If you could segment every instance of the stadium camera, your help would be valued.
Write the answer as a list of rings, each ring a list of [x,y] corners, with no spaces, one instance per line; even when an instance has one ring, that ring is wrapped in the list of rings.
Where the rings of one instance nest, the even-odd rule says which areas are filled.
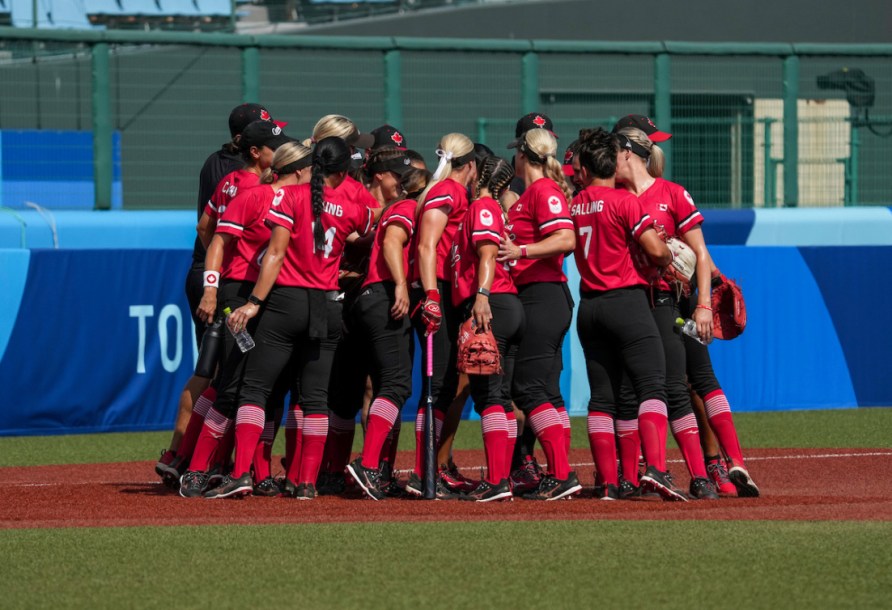
[[[846,92],[846,98],[850,105],[857,109],[865,109],[873,106],[875,97],[875,90],[874,79],[866,75],[864,71],[858,68],[852,69],[846,67],[817,77],[817,88],[822,89],[838,89]]]

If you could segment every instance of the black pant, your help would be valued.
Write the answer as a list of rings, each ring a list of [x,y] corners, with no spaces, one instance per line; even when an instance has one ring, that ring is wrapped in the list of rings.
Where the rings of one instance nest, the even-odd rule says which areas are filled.
[[[686,368],[688,380],[695,392],[702,398],[715,391],[721,389],[713,368],[710,355],[707,346],[702,344],[690,337],[683,335],[686,358]],[[679,303],[679,308],[682,318],[691,318],[696,304],[691,297],[685,297]]]
[[[433,336],[433,367],[431,383],[431,392],[433,400],[433,409],[445,414],[455,397],[458,384],[458,376],[456,368],[457,351],[456,346],[457,332],[461,322],[460,308],[451,305],[451,287],[449,283],[438,280],[437,284],[441,298],[442,321],[439,330]],[[427,337],[425,337],[425,326],[419,309],[412,318],[412,324],[418,337],[422,353],[421,357],[422,371],[426,375],[427,365]],[[410,291],[410,313],[415,311],[419,303],[423,303],[426,297],[423,288],[417,287]]]
[[[194,262],[187,273],[185,280],[185,293],[194,325],[196,339],[197,345],[201,345],[201,341],[206,327],[204,322],[197,315],[197,310],[204,293],[203,280],[204,265],[202,261],[200,265]]]
[[[238,402],[239,406],[248,404],[266,407],[270,393],[280,374],[286,369],[293,356],[299,394],[296,402],[300,404],[305,414],[328,414],[328,389],[333,359],[341,331],[341,303],[326,299],[324,310],[319,313],[327,318],[327,336],[322,340],[309,339],[311,289],[276,285],[268,296],[255,336],[256,347],[246,354],[241,392]]]
[[[353,330],[366,341],[359,349],[366,353],[370,347],[371,365],[371,372],[375,397],[385,398],[401,409],[412,392],[412,371],[414,346],[411,323],[408,316],[396,321],[390,316],[390,310],[393,305],[395,286],[393,282],[379,282],[367,286],[360,294],[353,308],[354,323]]]
[[[522,341],[519,347],[515,365],[514,402],[526,414],[545,402],[559,407],[564,404],[560,391],[560,376],[562,368],[562,350],[563,342],[572,320],[573,299],[565,282],[538,282],[519,287],[519,298],[523,306],[526,323]]]
[[[366,382],[371,366],[368,343],[365,339],[362,327],[357,322],[354,315],[355,303],[351,301],[343,304],[342,333],[335,352],[329,386],[329,405],[332,413],[346,420],[352,420],[361,409],[366,387]]]
[[[583,293],[577,319],[577,329],[584,352],[590,391],[588,410],[617,415],[624,370],[628,372],[637,402],[632,402],[631,416],[622,419],[633,419],[637,417],[637,405],[646,400],[653,399],[666,400],[665,379],[665,363],[660,335],[649,306],[645,290],[641,288],[626,288],[601,292]]]
[[[492,332],[498,344],[501,359],[502,375],[468,375],[471,395],[473,399],[475,411],[480,414],[490,406],[503,406],[508,413],[512,408],[512,384],[514,376],[516,356],[523,336],[525,325],[525,317],[523,307],[517,295],[501,293],[491,295],[489,299],[492,316]],[[467,313],[465,319],[469,318],[474,299],[473,297],[464,307]]]

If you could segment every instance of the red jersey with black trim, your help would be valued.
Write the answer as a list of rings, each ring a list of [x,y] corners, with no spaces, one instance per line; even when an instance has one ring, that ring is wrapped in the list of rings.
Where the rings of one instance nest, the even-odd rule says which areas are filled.
[[[276,197],[280,199],[285,194],[280,188],[277,192],[270,185],[263,184],[241,191],[227,206],[217,223],[216,233],[227,234],[233,237],[224,252],[220,277],[236,280],[255,282],[259,276],[261,260],[268,247],[271,231],[265,221],[268,212]]]
[[[465,216],[468,207],[467,188],[451,178],[446,178],[435,185],[427,194],[418,216],[417,225],[421,226],[424,214],[433,209],[439,209],[448,215],[447,225],[444,229],[436,248],[437,261],[436,266],[436,275],[439,280],[451,282],[451,275],[450,254],[458,228]],[[416,239],[412,250],[413,266],[412,281],[420,281],[420,262],[417,256],[418,231],[416,231]]]
[[[631,248],[637,246],[637,242],[646,230],[653,227],[654,221],[643,209],[637,198],[627,191],[603,186],[590,186],[577,194],[571,203],[570,210],[577,233],[577,239],[574,257],[581,277],[580,288],[585,291],[603,291],[648,284],[647,280],[633,262]]]
[[[347,175],[339,186],[334,190],[342,194],[355,203],[369,208],[376,209],[381,207],[380,203],[367,189],[364,185],[349,175]]]
[[[345,192],[323,187],[323,210],[320,216],[325,238],[323,250],[316,251],[314,246],[312,200],[310,184],[284,186],[284,195],[278,203],[274,201],[267,216],[267,222],[288,229],[292,234],[276,284],[324,290],[338,290],[338,269],[347,236],[355,231],[364,236],[372,227],[372,212],[368,207],[357,205],[347,197]]]
[[[204,211],[208,216],[217,222],[225,211],[228,204],[237,196],[240,191],[256,186],[260,183],[260,176],[253,172],[244,169],[240,169],[230,173],[223,177],[218,184],[206,205]]]
[[[415,227],[415,217],[417,202],[411,198],[394,203],[386,209],[379,220],[374,242],[372,246],[368,273],[363,287],[373,283],[384,281],[393,281],[393,277],[384,257],[383,246],[384,238],[388,228],[392,223],[403,227],[409,237],[409,241],[403,249],[403,270],[407,278],[409,267],[408,261],[409,255],[409,246]]]
[[[483,197],[471,203],[465,217],[460,226],[456,237],[451,258],[453,277],[452,303],[456,306],[475,295],[479,287],[478,275],[479,259],[477,248],[480,244],[489,243],[498,246],[505,227],[501,205],[493,198]],[[495,263],[495,272],[490,292],[517,294],[517,290],[511,277],[508,264]]]
[[[574,230],[574,226],[563,191],[552,179],[543,177],[531,184],[508,211],[508,222],[506,227],[512,240],[518,246],[536,243],[557,230],[564,229]],[[512,262],[512,273],[515,285],[522,285],[534,282],[545,282],[568,281],[562,270],[564,255],[560,254],[544,259],[519,259]]]
[[[662,226],[668,236],[676,236],[680,237],[703,222],[703,218],[696,206],[692,197],[684,187],[661,178],[656,178],[654,183],[638,197],[644,211],[654,219],[655,226]],[[656,287],[660,290],[670,290],[669,285],[661,277],[656,283]]]

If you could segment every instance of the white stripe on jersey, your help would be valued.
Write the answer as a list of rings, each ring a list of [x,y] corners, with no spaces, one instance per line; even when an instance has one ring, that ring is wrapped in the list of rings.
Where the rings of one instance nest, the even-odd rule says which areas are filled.
[[[449,194],[436,197],[425,202],[424,206],[425,208],[436,205],[438,206],[443,204],[447,202],[451,206],[453,203],[453,197]]]
[[[392,220],[398,219],[408,226],[410,233],[414,228],[414,220],[406,216],[398,214],[393,214],[388,217],[383,226],[387,226]]]
[[[230,221],[226,221],[220,220],[217,225],[218,228],[224,227],[239,231],[244,231],[244,226]]]
[[[695,211],[679,223],[677,228],[680,230],[686,226],[696,221],[698,218],[702,220],[702,216],[698,210]]]
[[[547,221],[539,225],[539,229],[542,230],[557,225],[564,224],[568,225],[569,228],[574,229],[575,227],[571,218],[560,217],[562,218],[555,218]]]
[[[647,214],[644,214],[639,221],[635,225],[632,230],[632,234],[635,235],[644,223],[648,221],[651,217]]]
[[[500,236],[497,232],[489,230],[478,230],[472,232],[472,236],[479,236],[492,237],[496,242],[500,242]]]
[[[271,208],[269,211],[269,214],[279,219],[287,222],[291,225],[293,225],[294,221],[292,217],[287,215],[288,214],[283,213]]]

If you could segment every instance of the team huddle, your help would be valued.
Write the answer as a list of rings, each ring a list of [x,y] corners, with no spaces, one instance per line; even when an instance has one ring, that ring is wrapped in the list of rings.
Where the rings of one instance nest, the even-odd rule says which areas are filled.
[[[563,347],[575,307],[590,389],[587,430],[596,471],[594,496],[608,501],[653,497],[675,502],[760,495],[746,467],[729,405],[712,368],[707,345],[714,337],[730,339],[743,330],[746,314],[718,315],[718,295],[739,295],[738,288],[715,267],[702,235],[702,217],[686,189],[662,178],[664,157],[658,143],[671,137],[641,115],[627,115],[611,130],[583,129],[560,160],[550,118],[533,112],[518,120],[509,161],[458,132],[441,137],[432,172],[400,131],[386,124],[365,135],[346,117],[331,114],[318,121],[309,140],[289,138],[260,104],[242,104],[229,115],[232,140],[208,158],[200,178],[197,237],[186,287],[202,346],[196,371],[182,392],[176,430],[155,471],[183,497],[287,496],[303,500],[344,492],[351,482],[372,500],[423,495],[483,502],[522,498],[547,502],[577,495],[583,488],[569,461],[571,427],[560,389]],[[411,396],[416,335],[432,421],[425,422],[425,400],[417,405],[415,462],[404,481],[395,465],[403,409]],[[452,461],[452,445],[468,395],[480,417],[486,463],[480,481],[465,477]],[[692,479],[688,490],[679,489],[668,470],[665,447],[670,429]],[[429,490],[424,486],[426,459],[423,437],[426,424],[433,429],[436,470]],[[272,478],[272,444],[284,417],[284,477]],[[563,259],[572,254],[581,279],[578,305],[568,288]],[[361,455],[350,461],[358,414],[364,433]],[[545,455],[545,468],[533,457],[536,441]]]

